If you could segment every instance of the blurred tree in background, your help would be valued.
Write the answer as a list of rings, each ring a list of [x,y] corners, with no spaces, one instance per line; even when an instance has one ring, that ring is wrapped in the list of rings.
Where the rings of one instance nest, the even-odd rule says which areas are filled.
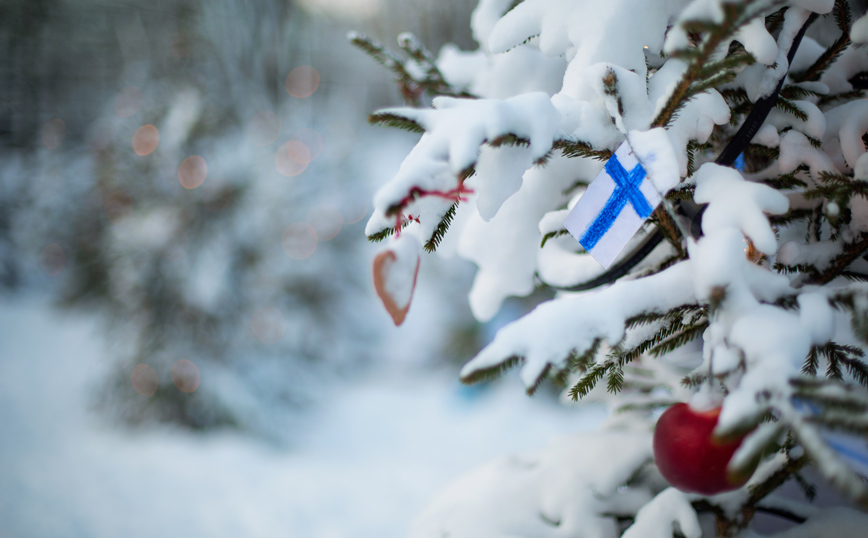
[[[413,28],[431,42],[469,43],[469,33],[451,17],[466,18],[472,2],[452,0],[423,8],[422,2],[320,0],[243,2],[227,0],[94,1],[10,0],[0,5],[0,212],[0,284],[12,293],[49,293],[64,306],[103,311],[110,323],[117,372],[101,393],[102,405],[128,424],[170,421],[194,428],[236,426],[272,436],[289,429],[293,410],[312,402],[330,375],[356,371],[376,354],[378,332],[367,311],[369,286],[359,222],[367,213],[368,176],[378,173],[381,152],[366,150],[363,111],[396,99],[395,91],[344,39],[348,20],[356,27],[365,19],[373,34],[392,40],[397,28]]]

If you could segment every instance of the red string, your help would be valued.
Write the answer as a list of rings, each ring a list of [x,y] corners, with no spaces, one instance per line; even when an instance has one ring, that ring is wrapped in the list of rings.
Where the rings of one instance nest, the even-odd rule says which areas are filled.
[[[473,194],[473,189],[466,189],[462,184],[457,187],[447,191],[423,189],[415,186],[410,189],[409,193],[396,204],[399,208],[396,213],[395,231],[396,237],[400,237],[401,230],[405,219],[403,215],[403,209],[418,198],[422,198],[428,196],[433,196],[445,199],[463,202],[469,201],[465,194]],[[420,222],[420,218],[410,215],[407,219]]]

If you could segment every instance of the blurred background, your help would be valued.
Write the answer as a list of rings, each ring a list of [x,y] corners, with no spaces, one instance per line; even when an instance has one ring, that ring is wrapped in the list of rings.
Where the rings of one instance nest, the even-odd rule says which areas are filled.
[[[496,327],[528,308],[516,300],[493,323],[482,327],[471,318],[465,297],[474,269],[467,262],[425,256],[409,321],[397,330],[373,293],[369,266],[377,248],[364,239],[364,226],[374,188],[393,174],[417,137],[366,125],[368,112],[403,103],[390,74],[346,41],[347,30],[359,30],[391,47],[400,31],[414,32],[435,54],[444,43],[475,50],[468,27],[474,0],[115,0],[4,0],[0,5],[0,537],[198,536],[398,536],[437,488],[474,466],[510,451],[540,446],[554,433],[587,428],[596,418],[556,407],[553,392],[528,400],[514,377],[493,386],[467,388],[457,385],[457,368],[489,339]]]

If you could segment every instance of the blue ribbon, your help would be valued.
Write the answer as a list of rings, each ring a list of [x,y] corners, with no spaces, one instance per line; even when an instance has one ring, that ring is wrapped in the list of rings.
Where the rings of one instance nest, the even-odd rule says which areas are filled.
[[[602,210],[580,240],[583,247],[589,251],[594,248],[599,241],[609,230],[628,202],[642,219],[648,218],[651,214],[653,209],[639,189],[640,185],[647,173],[639,163],[628,173],[618,160],[616,155],[612,155],[604,168],[615,184],[615,189]]]

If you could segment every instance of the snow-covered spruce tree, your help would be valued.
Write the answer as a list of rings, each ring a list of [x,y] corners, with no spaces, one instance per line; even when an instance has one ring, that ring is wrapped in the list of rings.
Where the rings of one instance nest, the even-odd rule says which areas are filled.
[[[810,466],[855,503],[868,501],[866,453],[868,426],[868,368],[862,358],[868,341],[868,164],[865,133],[868,128],[868,21],[863,3],[843,0],[745,1],[705,0],[523,0],[481,0],[470,21],[479,50],[467,52],[444,46],[436,60],[411,34],[398,38],[404,58],[355,33],[349,38],[391,71],[412,108],[381,109],[370,121],[423,134],[395,175],[375,194],[375,211],[365,230],[370,240],[386,242],[373,267],[378,291],[398,324],[408,312],[422,249],[465,257],[479,266],[468,300],[478,320],[490,320],[507,296],[528,296],[537,286],[558,289],[557,296],[506,327],[461,370],[462,381],[475,382],[516,366],[530,394],[547,378],[566,385],[565,398],[604,400],[613,414],[600,432],[557,440],[538,452],[495,462],[449,487],[416,522],[413,537],[757,536],[751,526],[755,513],[776,514],[793,527],[779,536],[864,536],[868,517],[852,506],[820,511],[810,505],[814,487],[803,474]],[[591,221],[612,218],[590,254],[603,242],[610,249],[623,214],[637,220],[649,196],[663,199],[607,270],[582,248],[591,231],[572,237],[564,225],[574,207]],[[597,176],[620,177],[598,201],[586,204]],[[639,163],[622,174],[609,168],[619,147]],[[791,479],[803,487],[805,500],[783,499],[778,488]],[[631,182],[636,169],[648,176],[639,195]]]

